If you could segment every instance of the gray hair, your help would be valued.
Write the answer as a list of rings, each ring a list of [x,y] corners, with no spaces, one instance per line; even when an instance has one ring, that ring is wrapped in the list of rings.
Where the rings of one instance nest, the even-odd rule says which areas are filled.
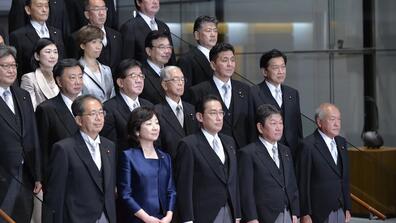
[[[10,55],[14,57],[15,60],[16,58],[16,56],[17,52],[15,48],[16,47],[10,46],[3,44],[4,45],[0,45],[0,58],[2,58]]]
[[[102,102],[96,97],[95,96],[90,94],[85,94],[87,95],[82,95],[77,97],[73,102],[71,107],[73,115],[76,116],[80,116],[84,113],[85,109],[84,106],[86,101],[92,100],[96,100],[97,101],[103,106]]]
[[[176,66],[170,65],[172,66],[167,66],[162,69],[161,68],[160,75],[161,81],[163,81],[169,79],[169,75],[172,70],[176,69],[181,70],[178,66]]]
[[[322,120],[326,117],[328,108],[330,107],[334,107],[338,109],[334,104],[326,102],[327,103],[324,103],[320,104],[320,105],[315,111],[315,122],[317,122],[317,120]]]

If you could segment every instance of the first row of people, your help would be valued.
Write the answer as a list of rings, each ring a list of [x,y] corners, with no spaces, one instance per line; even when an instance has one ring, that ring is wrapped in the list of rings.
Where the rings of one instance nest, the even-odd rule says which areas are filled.
[[[349,182],[346,140],[339,136],[341,116],[337,106],[327,103],[321,104],[314,115],[318,129],[293,149],[281,143],[287,126],[285,115],[286,103],[297,99],[285,93],[280,83],[282,97],[276,96],[272,98],[277,104],[266,103],[258,104],[254,112],[239,116],[247,123],[240,122],[228,129],[224,128],[230,117],[230,124],[237,120],[233,115],[238,108],[232,106],[238,100],[246,100],[246,107],[250,108],[252,90],[230,79],[235,65],[234,50],[227,44],[218,44],[210,53],[214,75],[211,86],[206,82],[197,85],[191,94],[195,101],[196,109],[181,100],[184,89],[184,76],[178,67],[167,67],[161,71],[161,85],[166,93],[165,97],[169,107],[159,104],[152,108],[144,106],[138,95],[143,90],[144,76],[136,61],[130,60],[120,64],[116,83],[120,88],[119,95],[102,105],[101,100],[89,94],[81,96],[83,79],[82,66],[74,59],[63,59],[54,66],[53,74],[60,91],[57,96],[44,102],[37,107],[36,116],[40,108],[49,112],[38,119],[39,123],[47,123],[46,132],[38,130],[29,93],[13,85],[16,79],[15,49],[7,46],[0,46],[0,115],[4,121],[0,123],[1,162],[2,167],[9,175],[3,173],[1,208],[18,222],[29,222],[31,211],[31,192],[24,189],[18,181],[35,192],[39,192],[44,182],[44,213],[43,218],[45,222],[116,222],[115,193],[124,209],[118,221],[135,222],[170,222],[172,218],[182,222],[297,222],[298,216],[302,222],[342,222],[350,220]],[[270,70],[277,71],[272,78],[284,79],[286,61],[282,56],[272,57],[266,62],[264,55],[262,61],[267,79],[262,83],[268,87],[272,83]],[[243,142],[235,132],[241,131],[253,116],[254,128],[246,134],[258,132],[258,136]],[[123,109],[110,109],[117,105],[116,100],[124,100],[126,119],[117,125],[115,112],[122,113]],[[109,132],[117,135],[113,142],[99,135],[106,129],[106,121]],[[40,154],[39,143],[47,140],[54,140],[47,145],[50,149]],[[194,131],[186,132],[189,120],[198,121],[199,125]],[[161,151],[169,149],[162,143],[173,141],[171,155]],[[229,82],[231,86],[217,86],[216,77],[223,83]],[[224,91],[203,93],[199,92],[218,88]],[[284,63],[272,67],[277,60],[282,58]],[[41,162],[41,155],[47,156],[47,161]],[[183,130],[180,134],[176,132],[174,126]],[[159,137],[161,146],[156,146],[155,142]],[[40,164],[46,169],[43,176]],[[116,162],[120,166],[116,172]],[[164,126],[173,126],[169,130]]]

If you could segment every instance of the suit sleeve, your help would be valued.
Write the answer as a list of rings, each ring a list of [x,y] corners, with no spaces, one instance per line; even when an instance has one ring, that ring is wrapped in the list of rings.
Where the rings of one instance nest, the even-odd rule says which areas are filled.
[[[38,136],[40,144],[41,150],[41,156],[42,160],[41,161],[43,169],[43,174],[45,177],[47,173],[46,173],[49,162],[50,154],[50,150],[49,140],[51,128],[49,117],[49,115],[46,111],[44,107],[38,106],[35,113],[37,122]]]
[[[134,32],[136,32],[136,30],[133,30],[133,21],[129,20],[131,21],[127,21],[121,28],[120,31],[122,35],[122,47],[123,45],[122,52],[122,58],[125,59],[129,58],[136,59],[135,51],[135,47],[136,37]]]
[[[141,209],[140,205],[136,202],[132,195],[134,193],[133,188],[133,184],[138,182],[133,182],[132,177],[133,168],[130,164],[129,158],[125,150],[120,156],[119,165],[119,172],[118,176],[117,185],[118,192],[123,202],[126,206],[128,210],[134,214],[135,213]]]
[[[174,211],[176,200],[176,193],[174,181],[173,176],[172,161],[170,155],[166,154],[166,158],[169,163],[169,169],[167,170],[169,174],[168,185],[167,184],[168,200],[168,210],[166,211]]]
[[[52,151],[54,151],[51,157],[47,186],[44,192],[44,198],[45,202],[43,206],[43,223],[51,223],[55,222],[59,223],[63,223],[63,214],[65,199],[65,195],[67,188],[67,183],[69,164],[68,155],[65,147],[58,144],[54,144]]]
[[[176,159],[176,186],[178,194],[177,198],[178,208],[179,217],[181,222],[194,221],[193,204],[193,186],[194,176],[193,178],[194,172],[194,157],[192,149],[183,141],[181,141],[178,146],[178,151]]]
[[[251,155],[247,151],[242,149],[238,153],[238,173],[239,177],[240,197],[242,210],[242,214],[244,221],[248,221],[258,219],[257,211],[254,193],[254,173],[253,160]]]
[[[310,215],[312,214],[311,205],[310,193],[311,189],[310,187],[311,181],[311,168],[312,168],[310,147],[307,143],[303,143],[300,147],[299,156],[297,157],[296,170],[299,190],[300,208],[300,212],[301,216]]]

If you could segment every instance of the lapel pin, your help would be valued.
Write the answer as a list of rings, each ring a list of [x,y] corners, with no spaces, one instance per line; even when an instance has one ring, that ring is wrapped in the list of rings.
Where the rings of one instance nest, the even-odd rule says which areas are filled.
[[[292,98],[290,95],[289,97],[290,101]]]
[[[23,100],[26,100],[26,97],[24,95]]]
[[[239,89],[238,94],[241,98],[244,98],[244,95],[242,91],[240,90]]]
[[[107,153],[110,154],[110,150],[108,148]]]

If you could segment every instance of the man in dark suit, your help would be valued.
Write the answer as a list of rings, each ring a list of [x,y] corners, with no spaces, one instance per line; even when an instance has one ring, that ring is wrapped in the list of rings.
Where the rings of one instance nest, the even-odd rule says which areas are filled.
[[[71,110],[71,103],[81,94],[83,86],[83,67],[74,59],[63,59],[56,64],[53,70],[54,78],[61,92],[55,97],[41,103],[36,109],[36,117],[38,124],[38,130],[41,148],[42,150],[42,162],[43,172],[46,173],[48,169],[49,158],[51,154],[51,149],[54,143],[68,137],[70,137],[76,133],[78,129],[78,127],[74,120],[74,117]]]
[[[145,40],[149,32],[156,30],[167,34],[171,46],[173,46],[170,30],[168,26],[162,21],[155,17],[158,12],[160,8],[159,0],[157,1],[135,0],[135,6],[138,11],[136,17],[130,19],[123,24],[120,29],[123,39],[123,47],[122,58],[132,58],[144,63],[148,56],[146,51]],[[175,56],[173,49],[168,65],[172,65],[176,63]]]
[[[165,92],[165,101],[155,106],[155,109],[158,114],[158,118],[160,123],[160,140],[162,149],[170,154],[173,159],[176,157],[177,151],[177,145],[181,138],[194,133],[198,130],[198,124],[195,118],[195,110],[194,106],[180,99],[184,92],[184,86],[185,80],[182,72],[179,67],[173,66],[168,66],[161,70],[161,84]]]
[[[55,43],[58,49],[59,58],[62,58],[64,54],[64,49],[62,33],[60,30],[55,28],[51,26],[47,26],[46,22],[48,18],[49,12],[49,6],[47,0],[27,0],[25,4],[25,9],[26,13],[30,16],[30,22],[24,26],[18,29],[11,33],[9,38],[10,44],[14,46],[17,50],[18,76],[18,81],[23,74],[34,71],[31,66],[31,61],[33,54],[33,49],[36,43],[39,38],[51,38]]]
[[[44,200],[46,204],[43,208],[43,222],[48,223],[68,223],[87,222],[116,223],[115,198],[115,146],[111,141],[99,135],[104,123],[104,119],[105,113],[102,107],[101,101],[92,95],[84,95],[76,98],[73,102],[72,109],[75,120],[80,130],[73,136],[60,141],[54,144],[50,164],[47,187],[44,193]]]
[[[155,104],[162,103],[165,99],[165,94],[161,86],[160,71],[168,62],[171,56],[172,46],[168,35],[162,32],[158,31],[151,31],[147,36],[145,43],[145,49],[147,53],[148,57],[143,64],[143,72],[146,76],[145,81],[145,86],[142,93],[141,97],[146,99]]]
[[[121,34],[117,31],[105,25],[105,23],[107,20],[107,16],[108,8],[107,8],[104,0],[85,0],[85,9],[84,14],[89,23],[101,29],[105,33],[103,40],[102,39],[103,47],[101,53],[98,59],[101,63],[108,66],[112,68],[113,72],[121,60],[122,40]],[[80,58],[81,47],[76,45],[77,31],[70,36],[68,41],[69,49],[69,56],[76,58]]]
[[[3,44],[8,44],[8,33],[4,31],[4,30],[1,26],[0,28],[0,45]]]
[[[260,67],[264,77],[264,81],[257,85],[251,87],[251,92],[252,104],[255,110],[262,104],[271,104],[278,108],[282,113],[284,128],[281,143],[286,145],[291,149],[293,157],[295,156],[299,141],[301,140],[303,135],[302,128],[301,114],[300,109],[299,94],[297,90],[293,88],[283,84],[286,77],[286,68],[287,58],[281,51],[274,49],[263,54],[260,60]]]
[[[145,77],[141,69],[141,64],[137,61],[133,59],[124,59],[119,65],[115,73],[116,77],[116,82],[119,89],[115,97],[112,98],[104,103],[104,108],[107,113],[103,129],[102,128],[101,134],[116,143],[117,152],[118,156],[124,150],[128,148],[127,124],[129,119],[130,114],[135,108],[143,106],[152,107],[152,103],[139,97],[143,90]]]
[[[66,0],[65,4],[68,10],[70,32],[74,32],[78,30],[85,25],[87,25],[87,20],[85,14],[85,9],[86,1],[89,1],[87,0]],[[106,26],[117,30],[118,28],[118,13],[116,9],[114,4],[114,0],[104,0],[107,10],[106,8],[107,13],[105,25]]]
[[[28,92],[13,85],[17,76],[16,52],[14,48],[6,45],[0,45],[0,99],[0,143],[1,147],[0,152],[0,208],[17,222],[26,223],[30,222],[33,208],[33,200],[32,193],[38,193],[41,189],[40,154],[36,123],[32,103]]]
[[[178,147],[176,161],[177,208],[179,214],[180,222],[186,222],[205,223],[209,222],[220,223],[224,223],[239,222],[241,216],[240,211],[240,205],[236,155],[235,157],[236,146],[235,141],[230,137],[219,133],[222,128],[224,112],[220,101],[216,96],[208,95],[203,98],[197,105],[196,119],[201,123],[201,131],[186,137],[181,140]]]
[[[303,140],[297,156],[297,178],[299,182],[301,215],[301,223],[306,223],[315,222],[322,223],[349,222],[351,218],[350,212],[351,206],[349,187],[349,170],[347,144],[345,138],[339,136],[341,125],[341,115],[339,110],[335,105],[328,103],[322,103],[316,111],[315,118],[318,129]]]
[[[198,44],[196,47],[191,47],[190,51],[179,58],[177,64],[181,69],[186,79],[185,89],[188,90],[192,86],[211,79],[213,75],[213,71],[211,68],[209,58],[209,53],[213,46],[215,46],[217,42],[218,34],[217,26],[218,22],[214,17],[206,16],[199,16],[194,23],[193,33],[194,37]]]
[[[299,216],[299,208],[298,189],[295,174],[293,161],[290,150],[288,147],[278,143],[282,136],[283,124],[281,113],[277,108],[269,104],[265,104],[258,107],[256,114],[256,126],[260,135],[258,140],[239,150],[238,159],[239,178],[241,197],[241,203],[242,215],[245,222],[254,223],[297,223],[297,216]]]
[[[191,102],[194,104],[208,94],[213,94],[222,99],[223,110],[225,111],[224,124],[221,132],[233,137],[239,148],[248,144],[251,140],[252,132],[254,132],[253,123],[253,115],[254,113],[249,105],[249,87],[245,84],[239,81],[230,79],[235,71],[235,58],[233,46],[227,43],[220,43],[211,48],[210,55],[211,66],[214,71],[214,76],[208,81],[203,82],[190,88],[191,92]]]

